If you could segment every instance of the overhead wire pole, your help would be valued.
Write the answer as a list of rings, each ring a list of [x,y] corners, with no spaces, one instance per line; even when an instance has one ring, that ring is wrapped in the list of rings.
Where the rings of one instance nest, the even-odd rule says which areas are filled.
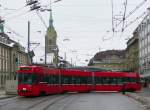
[[[30,21],[28,21],[28,44],[27,42],[28,48],[28,53],[29,63],[33,64],[32,63],[32,58],[30,56]],[[30,59],[31,59],[31,60],[30,61]]]
[[[30,21],[28,21],[28,54],[30,51]]]
[[[111,0],[112,13],[112,26],[113,36],[114,34],[114,7],[113,0]]]

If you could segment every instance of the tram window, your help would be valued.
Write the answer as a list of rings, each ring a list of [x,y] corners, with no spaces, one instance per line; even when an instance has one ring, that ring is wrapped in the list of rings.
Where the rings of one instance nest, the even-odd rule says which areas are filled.
[[[130,79],[126,77],[125,79],[124,77],[124,82],[126,83],[130,82]]]
[[[79,83],[83,84],[84,80],[81,76],[80,78],[81,82]]]
[[[38,83],[38,75],[34,74],[32,76],[32,83]]]
[[[76,78],[75,76],[72,76],[71,79],[72,80],[71,83],[73,84],[77,83],[75,82]]]
[[[109,84],[110,82],[110,81],[109,77],[104,77],[103,80],[103,84]]]
[[[76,76],[72,76],[72,84],[78,84],[77,79],[79,78]]]
[[[118,81],[118,84],[123,84],[123,78],[116,78],[118,79],[117,83]]]
[[[95,83],[98,84],[103,84],[103,78],[99,77],[95,77]]]
[[[113,84],[117,84],[117,78],[111,78],[111,83]]]
[[[111,84],[112,82],[112,78],[109,77],[108,80],[108,84]]]
[[[49,75],[48,78],[49,79],[48,83],[51,84],[52,84],[52,75]]]
[[[84,77],[79,78],[81,79],[81,84],[86,84],[86,78]]]
[[[68,76],[69,84],[73,84],[72,76]]]
[[[85,84],[88,84],[88,77],[85,77]]]
[[[76,84],[80,84],[80,81],[78,76],[76,76],[75,82]]]
[[[130,78],[130,81],[132,82],[136,82],[138,81],[134,78]]]
[[[57,75],[55,75],[55,84],[59,84],[59,76]]]
[[[19,83],[24,84],[32,84],[33,83],[32,79],[33,81],[32,76],[34,75],[30,74],[19,74],[18,77]]]
[[[51,84],[55,84],[55,76],[53,75],[51,75]]]
[[[87,84],[91,84],[92,82],[91,77],[87,77]]]
[[[57,75],[52,75],[52,83],[55,84],[59,84],[59,76]]]
[[[41,75],[39,75],[39,82],[44,82],[44,77]]]
[[[53,84],[53,80],[52,82],[53,79],[53,76],[51,75],[47,76],[49,77],[49,84]]]
[[[46,76],[44,76],[44,82],[49,83],[49,78],[46,74]]]
[[[62,83],[65,84],[69,84],[68,76],[62,76]]]
[[[70,82],[70,84],[74,84],[74,76],[70,76],[69,80]]]
[[[81,77],[76,77],[76,84],[80,84],[81,83],[80,78]]]

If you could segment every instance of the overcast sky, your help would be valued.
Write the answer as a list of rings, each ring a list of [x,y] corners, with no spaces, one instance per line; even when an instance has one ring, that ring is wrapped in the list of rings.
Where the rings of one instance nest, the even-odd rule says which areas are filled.
[[[134,23],[126,28],[123,33],[117,32],[113,35],[112,32],[112,13],[111,0],[63,0],[52,4],[53,16],[55,29],[56,29],[58,36],[57,42],[59,47],[59,55],[64,57],[65,51],[67,56],[67,60],[72,62],[78,65],[85,65],[88,63],[84,61],[91,58],[99,51],[111,49],[125,49],[126,45],[127,39],[131,38],[133,32],[140,22],[141,22],[142,18],[138,20]],[[19,41],[22,45],[27,47],[27,25],[28,19],[31,23],[31,41],[40,43],[40,46],[36,47],[33,44],[32,48],[34,49],[36,56],[33,61],[39,61],[40,58],[44,58],[44,38],[46,30],[45,26],[43,24],[37,15],[35,11],[29,12],[30,6],[26,6],[26,0],[0,0],[1,7],[0,8],[0,14],[5,20],[6,29],[5,30],[12,39]],[[125,25],[131,22],[147,10],[150,2],[149,0],[132,14],[125,22]],[[114,15],[120,16],[124,14],[124,2],[127,0],[113,0],[114,6]],[[127,10],[126,15],[127,15],[137,6],[144,0],[128,0]],[[41,15],[46,24],[48,25],[49,16],[49,12],[40,12]],[[49,0],[39,0],[41,6],[49,6]],[[17,36],[9,31],[7,28],[10,28],[16,32],[22,36]],[[121,31],[122,27],[122,24],[117,27],[116,31]],[[116,22],[115,20],[114,24],[115,26]],[[119,18],[121,17],[116,17]]]

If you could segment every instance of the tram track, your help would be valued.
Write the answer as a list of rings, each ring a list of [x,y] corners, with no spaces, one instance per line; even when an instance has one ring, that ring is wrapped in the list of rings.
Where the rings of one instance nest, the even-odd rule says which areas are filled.
[[[2,100],[0,100],[0,108],[3,106],[7,105],[11,103],[13,103],[13,101],[18,99],[21,97],[17,97],[16,95],[16,97],[4,99]],[[17,102],[18,101],[16,101],[16,102]]]
[[[65,94],[61,95],[54,95],[39,97],[29,98],[19,97],[15,97],[15,98],[3,101],[0,101],[0,110],[50,110],[48,109],[52,110],[57,106],[61,107],[63,109],[61,110],[65,110],[65,108],[77,98],[79,97],[79,93],[78,95],[76,94]]]
[[[51,104],[52,104],[58,101],[59,100],[60,100],[66,97],[68,95],[65,95],[61,96],[63,95],[60,95],[56,96],[52,98],[49,97],[45,99],[41,100],[34,104],[26,108],[26,110],[35,110],[37,109],[33,109],[40,104],[45,103],[47,101],[52,101]]]
[[[61,110],[65,110],[67,106],[71,104],[72,102],[73,104],[73,101],[77,99],[79,96],[80,98],[79,93],[77,97],[77,95],[73,95],[66,100],[62,102],[59,101],[59,102],[52,104],[54,105],[49,105],[49,106],[44,108],[43,110],[53,110],[57,109],[56,110],[59,108],[55,109],[57,108],[55,107],[58,107],[58,104],[60,108],[61,106]]]
[[[44,107],[42,110],[47,110],[50,109],[50,108],[52,105],[58,104],[59,102],[63,100],[65,102],[65,104],[63,104],[64,107],[63,108],[64,108],[69,104],[75,99],[77,99],[74,97],[74,95],[71,94],[70,96],[67,97],[65,97],[65,99],[63,99],[56,101]],[[64,100],[65,100],[65,101]],[[57,102],[57,103],[56,103]],[[69,103],[68,103],[69,102]],[[64,110],[64,109],[63,110]]]
[[[52,100],[58,97],[60,97],[60,95],[52,95],[48,96],[36,97],[32,98],[18,97],[8,100],[2,101],[0,101],[0,110],[7,110],[5,109],[10,110],[17,110],[15,109],[22,110],[28,110],[34,107],[34,106],[38,106],[37,105],[48,100]]]
[[[54,98],[56,99],[49,100],[45,99],[44,101],[40,101],[40,102],[33,105],[25,109],[28,110],[47,110],[52,106],[56,104],[57,104],[62,101],[67,102],[73,99],[74,95],[70,94],[65,94],[65,95]]]

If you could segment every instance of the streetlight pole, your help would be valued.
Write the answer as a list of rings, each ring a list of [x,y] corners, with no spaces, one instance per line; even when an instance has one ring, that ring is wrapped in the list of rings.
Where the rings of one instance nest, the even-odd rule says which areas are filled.
[[[28,54],[30,51],[30,21],[28,21]]]
[[[45,35],[45,66],[47,63],[47,46],[46,39],[47,41],[46,37],[47,38]]]

